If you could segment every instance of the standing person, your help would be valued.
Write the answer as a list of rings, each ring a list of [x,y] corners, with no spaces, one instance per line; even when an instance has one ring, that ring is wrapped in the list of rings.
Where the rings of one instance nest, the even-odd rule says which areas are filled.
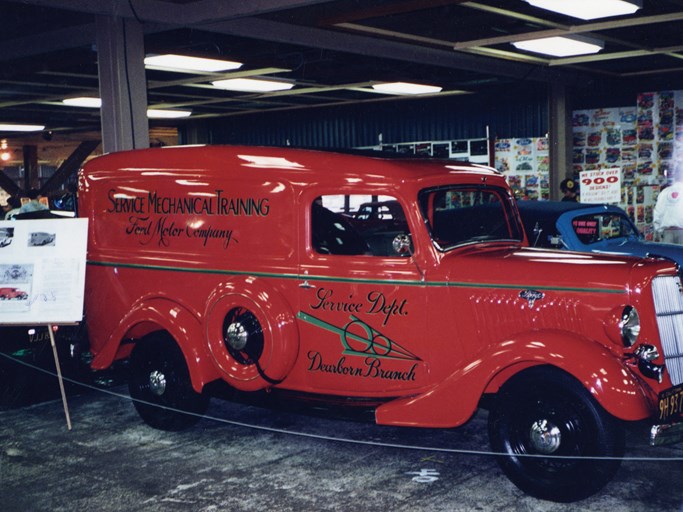
[[[653,226],[655,230],[659,235],[661,242],[677,244],[683,244],[683,182],[675,181],[673,184],[662,189],[659,194],[653,212]]]
[[[568,178],[563,180],[560,184],[560,190],[564,195],[562,201],[578,202],[579,198],[578,199],[579,188],[578,183],[572,179]]]

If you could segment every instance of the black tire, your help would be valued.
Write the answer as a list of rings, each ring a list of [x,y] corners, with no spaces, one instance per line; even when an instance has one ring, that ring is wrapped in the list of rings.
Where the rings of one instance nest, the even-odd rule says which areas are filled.
[[[167,335],[156,333],[139,341],[133,349],[130,360],[129,390],[137,412],[148,425],[161,430],[174,431],[185,429],[199,421],[208,407],[209,397],[204,394],[197,393],[192,387],[188,368],[182,352],[173,339]]]
[[[501,389],[489,414],[489,436],[492,449],[495,453],[504,453],[510,456],[498,456],[497,460],[506,476],[521,490],[534,497],[559,502],[574,502],[591,496],[607,484],[619,469],[624,449],[624,430],[620,422],[610,415],[596,402],[579,381],[560,370],[545,366],[530,369],[513,378]]]

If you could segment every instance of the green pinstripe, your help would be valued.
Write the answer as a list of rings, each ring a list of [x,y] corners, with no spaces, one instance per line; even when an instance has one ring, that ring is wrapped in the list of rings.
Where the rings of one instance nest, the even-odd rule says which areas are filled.
[[[88,260],[87,264],[93,266],[126,268],[146,270],[204,274],[213,274],[235,276],[251,276],[269,278],[306,280],[318,282],[354,283],[361,284],[394,285],[425,287],[479,288],[488,289],[532,289],[542,291],[550,291],[592,293],[623,294],[627,292],[623,289],[557,286],[532,284],[486,283],[445,281],[426,282],[418,280],[350,278],[343,277],[316,275],[284,274],[261,272],[240,271],[219,269],[210,269],[155,265],[107,262]]]

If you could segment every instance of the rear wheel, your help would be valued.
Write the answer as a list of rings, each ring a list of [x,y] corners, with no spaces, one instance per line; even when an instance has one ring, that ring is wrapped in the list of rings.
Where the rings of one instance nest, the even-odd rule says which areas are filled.
[[[624,445],[624,434],[622,426],[600,406],[577,380],[562,371],[547,367],[536,367],[522,373],[503,386],[489,415],[489,436],[493,452],[508,454],[497,458],[502,470],[515,485],[528,494],[538,498],[561,502],[570,502],[583,499],[595,493],[610,481],[620,466]]]
[[[134,405],[139,414],[146,423],[155,428],[174,431],[184,429],[196,423],[207,410],[209,399],[206,395],[195,392],[192,386],[188,369],[182,352],[174,340],[167,335],[156,333],[139,341],[131,353],[129,388],[130,394],[134,401]]]

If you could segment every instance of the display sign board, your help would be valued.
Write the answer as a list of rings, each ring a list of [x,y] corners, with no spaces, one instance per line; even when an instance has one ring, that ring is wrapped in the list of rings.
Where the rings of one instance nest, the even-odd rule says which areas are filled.
[[[76,218],[0,221],[0,324],[62,324],[81,322],[83,315],[87,236],[87,219]]]
[[[580,172],[580,201],[583,203],[589,203],[593,204],[598,203],[620,203],[621,199],[621,168],[611,168],[598,170],[584,171]]]

